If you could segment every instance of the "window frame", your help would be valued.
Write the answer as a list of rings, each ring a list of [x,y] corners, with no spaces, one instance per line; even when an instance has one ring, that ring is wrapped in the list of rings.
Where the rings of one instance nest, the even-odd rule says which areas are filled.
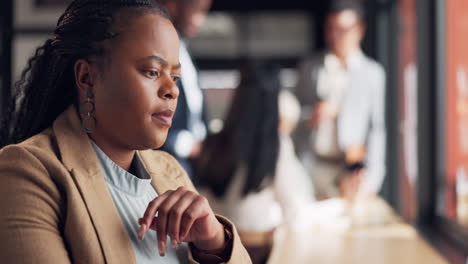
[[[446,129],[445,125],[446,97],[447,86],[446,81],[446,10],[446,0],[417,0],[417,20],[418,80],[418,166],[419,172],[417,198],[418,204],[417,225],[422,234],[452,263],[466,263],[468,255],[468,228],[463,227],[454,221],[438,213],[438,188],[445,185],[446,169]]]

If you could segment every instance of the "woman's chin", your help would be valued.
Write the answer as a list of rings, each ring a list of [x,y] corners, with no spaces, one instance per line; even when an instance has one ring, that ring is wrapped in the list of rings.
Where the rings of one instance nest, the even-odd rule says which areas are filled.
[[[135,141],[140,142],[140,148],[145,149],[157,149],[163,146],[166,141],[168,133],[168,129],[163,130],[157,129],[159,130],[150,129],[152,130],[148,130],[144,133],[138,135],[140,136],[134,139],[137,140]]]
[[[164,136],[160,136],[155,138],[152,143],[151,149],[157,149],[161,148],[164,144],[167,138],[167,134]]]

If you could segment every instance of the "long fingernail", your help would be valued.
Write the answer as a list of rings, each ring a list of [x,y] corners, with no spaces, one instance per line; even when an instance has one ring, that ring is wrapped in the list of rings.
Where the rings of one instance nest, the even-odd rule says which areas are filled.
[[[140,240],[143,240],[144,238],[147,227],[146,224],[142,224],[140,227],[139,234],[138,236]]]
[[[158,247],[160,255],[161,256],[165,256],[165,243],[162,241],[158,241]]]

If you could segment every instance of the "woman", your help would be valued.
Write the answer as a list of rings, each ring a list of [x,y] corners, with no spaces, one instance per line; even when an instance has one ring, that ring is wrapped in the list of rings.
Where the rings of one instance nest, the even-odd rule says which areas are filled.
[[[272,247],[274,230],[280,224],[294,220],[297,212],[312,200],[312,187],[304,170],[295,156],[289,134],[295,125],[295,108],[291,106],[290,94],[280,92],[279,69],[274,66],[260,62],[249,62],[241,70],[241,82],[237,89],[223,130],[218,134],[209,136],[203,146],[202,156],[199,162],[199,177],[202,185],[206,186],[208,190],[207,194],[216,212],[230,216],[238,229],[243,243],[250,254],[253,263],[266,263]]]
[[[205,198],[197,194],[186,174],[172,157],[165,153],[151,150],[164,144],[176,105],[179,92],[176,84],[180,73],[178,36],[165,11],[153,0],[77,0],[72,2],[59,20],[53,37],[37,50],[23,74],[9,111],[4,118],[1,137],[4,148],[0,151],[0,213],[0,260],[4,263],[178,263],[175,250],[167,245],[167,237],[171,238],[173,248],[182,242],[190,242],[190,261],[205,263],[250,263],[248,256],[239,240],[235,229],[228,220],[214,215]],[[155,253],[157,245],[161,256]]]

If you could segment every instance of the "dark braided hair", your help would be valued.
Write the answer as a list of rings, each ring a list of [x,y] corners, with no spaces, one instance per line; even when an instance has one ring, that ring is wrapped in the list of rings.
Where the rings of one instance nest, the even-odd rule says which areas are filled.
[[[208,137],[205,141],[196,176],[200,178],[201,184],[207,187],[218,197],[223,196],[232,180],[237,170],[242,165],[246,167],[246,178],[242,191],[243,195],[253,192],[261,191],[269,181],[274,179],[279,150],[279,138],[278,125],[279,121],[278,98],[281,87],[279,77],[279,67],[267,62],[251,60],[245,62],[241,68],[241,81],[235,93],[223,130],[219,133]]]
[[[114,31],[114,25],[118,23],[122,24],[134,17],[151,12],[156,13],[170,20],[167,10],[154,0],[75,0],[68,7],[65,12],[59,19],[54,33],[54,37],[46,40],[44,44],[38,48],[28,62],[27,66],[22,73],[19,81],[15,83],[13,95],[1,122],[0,139],[0,147],[20,142],[40,132],[50,126],[55,119],[70,105],[78,103],[78,92],[75,84],[74,65],[77,60],[84,59],[96,58],[101,62],[108,52],[108,41],[116,38],[120,34]]]

